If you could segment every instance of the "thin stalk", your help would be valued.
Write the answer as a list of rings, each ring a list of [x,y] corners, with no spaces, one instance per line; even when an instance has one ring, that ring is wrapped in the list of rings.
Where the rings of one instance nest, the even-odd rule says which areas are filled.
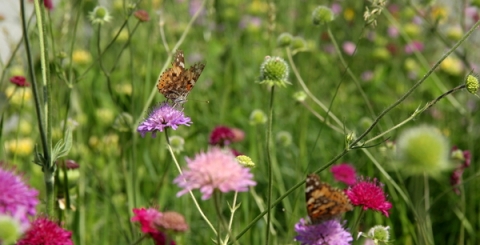
[[[267,171],[268,178],[267,197],[267,212],[266,235],[266,244],[270,244],[270,236],[271,214],[271,201],[272,197],[273,181],[271,152],[271,136],[273,121],[273,114],[274,92],[275,86],[271,86],[270,97],[269,111],[268,120],[268,125],[266,133],[266,149]]]

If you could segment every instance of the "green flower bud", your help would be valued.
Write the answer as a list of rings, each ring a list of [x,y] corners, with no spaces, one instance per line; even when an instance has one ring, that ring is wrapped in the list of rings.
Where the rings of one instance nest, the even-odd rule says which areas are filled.
[[[307,97],[306,93],[302,91],[298,91],[293,94],[293,98],[297,101],[301,102],[305,101],[305,100]]]
[[[397,149],[398,169],[408,175],[425,174],[436,177],[440,172],[451,169],[452,167],[449,160],[450,152],[449,144],[446,138],[441,134],[437,128],[424,125],[405,130],[399,137],[397,141]]]
[[[291,46],[293,50],[295,50],[297,52],[302,50],[306,50],[307,46],[307,44],[305,40],[301,37],[294,37],[292,40]]]
[[[367,236],[376,242],[377,245],[378,243],[379,242],[385,243],[389,242],[389,228],[388,226],[386,227],[378,225],[370,229]]]
[[[470,75],[467,77],[466,84],[467,91],[473,94],[476,94],[478,92],[479,86],[479,82],[477,77],[472,75]]]
[[[256,167],[255,166],[255,163],[252,161],[250,157],[243,155],[239,155],[241,156],[237,156],[236,158],[239,163],[240,164],[245,167],[252,168]]]
[[[279,131],[276,136],[276,140],[277,144],[282,145],[280,146],[286,147],[290,146],[292,143],[292,136],[289,132],[285,131]]]
[[[170,139],[170,145],[172,148],[172,150],[176,153],[182,152],[184,149],[185,140],[182,137],[178,136],[171,136]]]
[[[329,8],[324,6],[319,6],[313,11],[312,16],[312,21],[314,25],[323,25],[328,23],[334,20],[334,15],[333,11]]]
[[[15,242],[19,239],[22,234],[22,229],[21,225],[19,221],[12,217],[7,215],[1,214],[0,217],[0,243],[6,245],[11,244],[15,244]]]
[[[260,83],[266,83],[272,86],[274,85],[283,86],[283,87],[290,83],[287,81],[289,70],[287,63],[283,59],[279,57],[274,57],[266,56],[264,61],[261,66],[260,71],[261,75],[260,76]]]
[[[106,22],[109,22],[111,19],[112,18],[108,11],[105,7],[101,6],[97,6],[93,11],[89,13],[89,17],[93,25],[102,25]]]
[[[267,116],[263,111],[259,109],[256,109],[251,113],[250,118],[250,123],[251,125],[264,124],[267,122]]]
[[[293,38],[291,34],[287,33],[281,33],[277,39],[277,45],[280,47],[288,47],[291,43]]]

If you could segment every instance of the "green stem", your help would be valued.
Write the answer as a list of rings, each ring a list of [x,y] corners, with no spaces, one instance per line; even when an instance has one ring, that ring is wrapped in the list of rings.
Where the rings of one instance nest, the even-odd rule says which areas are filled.
[[[270,236],[271,214],[271,201],[272,197],[273,181],[271,153],[271,136],[273,121],[273,112],[274,92],[275,86],[271,86],[270,99],[268,121],[268,125],[266,135],[266,147],[267,169],[268,178],[267,197],[267,212],[266,235],[266,244],[270,244]]]

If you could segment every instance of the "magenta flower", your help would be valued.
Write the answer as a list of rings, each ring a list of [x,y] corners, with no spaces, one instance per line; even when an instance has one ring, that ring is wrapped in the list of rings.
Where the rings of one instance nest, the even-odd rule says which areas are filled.
[[[363,206],[363,210],[371,209],[383,213],[387,218],[389,215],[388,210],[392,208],[392,204],[386,200],[386,195],[383,191],[383,185],[375,179],[373,181],[361,179],[359,179],[356,183],[348,188],[345,192],[351,202],[355,206]]]
[[[451,158],[457,162],[459,162],[459,164],[452,173],[450,177],[450,183],[452,187],[454,192],[458,195],[460,195],[460,190],[458,186],[463,183],[462,182],[462,177],[464,170],[470,166],[471,162],[471,155],[470,151],[467,150],[463,151],[454,146],[451,153]]]
[[[249,168],[242,167],[230,152],[223,151],[220,149],[215,147],[204,153],[197,154],[194,159],[186,159],[188,168],[173,181],[183,190],[177,193],[177,197],[187,193],[194,189],[200,189],[203,200],[209,199],[216,188],[223,192],[235,191],[240,192],[247,191],[249,186],[253,186],[257,183],[251,179],[254,177]]]
[[[211,145],[225,146],[230,144],[230,143],[242,141],[245,138],[244,133],[242,130],[235,128],[231,128],[224,126],[218,126],[211,132],[209,142],[210,146]]]
[[[10,78],[10,82],[14,84],[19,87],[26,87],[30,86],[30,84],[26,79],[24,76],[14,76]]]
[[[36,214],[36,207],[39,202],[38,197],[38,191],[26,185],[21,177],[16,175],[10,171],[4,170],[1,161],[0,164],[0,214],[6,214],[18,218],[23,228],[28,229],[30,222],[28,218]]]
[[[162,103],[161,105],[153,109],[153,110],[145,120],[138,126],[137,130],[143,138],[147,132],[152,132],[152,137],[156,137],[157,130],[161,132],[166,128],[170,127],[175,130],[181,125],[190,126],[192,120],[188,117],[185,117],[183,112],[176,109],[167,103]]]
[[[17,245],[69,245],[73,245],[71,238],[72,233],[64,229],[59,226],[54,222],[45,217],[39,217],[33,222],[31,227],[23,237],[20,241],[17,242]]]
[[[165,245],[169,243],[171,245],[176,245],[175,241],[174,241],[170,239],[168,241],[170,242],[167,242],[167,238],[169,238],[162,232],[157,232],[153,233],[150,233],[151,238],[155,241],[155,245]]]
[[[351,165],[347,163],[343,163],[338,165],[332,166],[331,171],[335,179],[336,180],[344,183],[348,185],[352,185],[356,183],[356,172],[355,168]]]
[[[131,218],[132,223],[133,222],[139,222],[141,227],[141,231],[144,233],[152,233],[158,232],[158,230],[155,225],[155,221],[160,218],[164,215],[162,213],[153,208],[147,208],[149,209],[142,208],[136,209],[138,208],[135,208],[132,210],[135,215],[135,216]]]
[[[336,219],[328,220],[324,222],[317,224],[308,224],[304,219],[300,219],[300,220],[295,226],[295,230],[297,233],[295,240],[299,242],[303,245],[322,245],[326,244],[345,245],[351,244],[353,240],[352,236],[349,232],[345,230],[340,222]]]

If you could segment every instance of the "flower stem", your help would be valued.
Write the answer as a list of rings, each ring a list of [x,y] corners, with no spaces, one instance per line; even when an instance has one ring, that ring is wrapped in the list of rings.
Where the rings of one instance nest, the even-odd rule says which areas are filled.
[[[270,99],[268,121],[268,125],[266,133],[266,146],[267,168],[268,179],[267,196],[267,214],[266,235],[265,240],[266,244],[270,244],[269,239],[270,241],[270,235],[271,213],[271,206],[273,179],[272,169],[271,148],[271,134],[273,122],[273,110],[274,94],[274,90],[275,86],[271,86]]]
[[[197,209],[202,217],[206,222],[215,234],[216,235],[217,235],[217,231],[216,230],[212,224],[202,210],[197,201],[191,190],[189,190],[189,193]],[[181,175],[182,173],[182,171],[180,166],[176,158],[173,150],[170,144],[170,141],[168,135],[167,130],[165,130],[165,135],[167,143],[167,147],[178,170]]]

